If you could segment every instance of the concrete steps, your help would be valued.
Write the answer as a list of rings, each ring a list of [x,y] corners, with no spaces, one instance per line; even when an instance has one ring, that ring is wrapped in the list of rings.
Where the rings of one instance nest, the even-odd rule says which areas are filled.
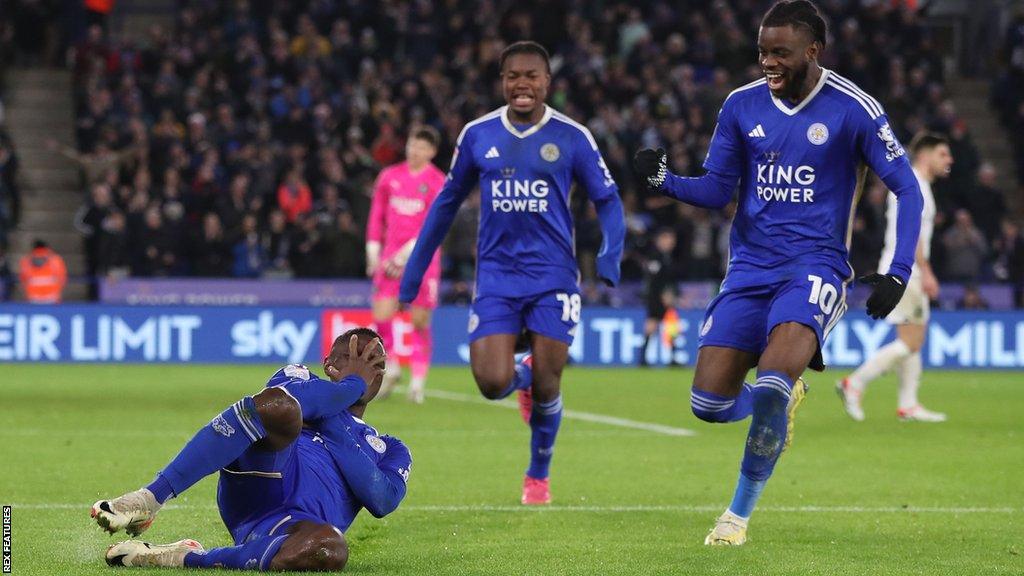
[[[1017,184],[1012,147],[1006,130],[990,106],[989,99],[991,81],[986,79],[954,78],[947,81],[947,90],[959,114],[966,122],[973,140],[979,151],[982,160],[990,162],[995,166],[1012,211],[1021,214],[1024,209],[1024,204],[1015,192]]]
[[[72,301],[86,299],[87,287],[80,279],[86,273],[81,235],[74,229],[74,216],[84,200],[79,172],[73,163],[47,148],[46,143],[50,138],[66,144],[74,141],[74,106],[70,71],[54,69],[14,69],[8,76],[9,91],[6,103],[6,125],[15,144],[21,165],[19,177],[22,190],[22,218],[18,228],[10,236],[10,253],[15,262],[29,252],[37,239],[44,240],[65,259],[71,281],[65,291],[65,300]]]

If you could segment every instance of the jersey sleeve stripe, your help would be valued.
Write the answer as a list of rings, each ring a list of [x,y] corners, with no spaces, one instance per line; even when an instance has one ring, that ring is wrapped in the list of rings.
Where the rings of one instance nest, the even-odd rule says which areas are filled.
[[[828,84],[834,88],[856,100],[865,110],[871,118],[873,120],[880,116],[871,108],[867,102],[848,89],[839,84],[829,80]]]
[[[850,80],[837,74],[833,74],[834,80],[866,99],[876,110],[879,115],[884,114],[884,110],[879,101],[866,92]]]
[[[832,80],[837,84],[841,85],[862,98],[872,107],[873,113],[877,116],[884,114],[881,104],[875,99],[862,90],[849,80],[837,75],[833,75]]]
[[[599,150],[596,141],[592,135],[588,128],[560,112],[553,110],[553,118],[554,118],[576,128],[583,133],[594,150]]]
[[[483,122],[490,120],[499,116],[504,108],[503,106],[478,118],[468,123],[464,126],[457,139],[455,146],[458,147],[461,143],[468,130],[472,127]]]

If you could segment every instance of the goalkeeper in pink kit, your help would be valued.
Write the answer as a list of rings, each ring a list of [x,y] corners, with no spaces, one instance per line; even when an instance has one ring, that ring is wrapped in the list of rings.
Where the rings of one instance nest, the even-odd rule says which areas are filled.
[[[367,275],[373,278],[373,317],[386,350],[394,350],[393,320],[399,309],[398,297],[400,280],[430,207],[444,183],[445,174],[430,162],[436,154],[440,141],[439,133],[431,127],[423,127],[414,131],[406,143],[406,161],[384,168],[380,173],[375,184],[367,228]],[[409,399],[421,404],[432,351],[430,324],[433,309],[437,307],[440,276],[440,256],[436,253],[427,270],[419,293],[410,306],[410,316],[413,327]],[[389,395],[401,374],[397,358],[389,359],[381,391],[382,396]]]

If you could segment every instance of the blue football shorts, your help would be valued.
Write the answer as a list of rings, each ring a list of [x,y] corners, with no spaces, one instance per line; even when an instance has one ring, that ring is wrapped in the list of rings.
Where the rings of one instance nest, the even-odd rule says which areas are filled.
[[[815,370],[824,370],[821,348],[829,333],[846,311],[846,289],[847,281],[830,268],[829,267],[806,268],[778,282],[759,284],[752,278],[735,277],[726,279],[722,290],[708,306],[700,331],[698,346],[717,346],[742,350],[759,356],[766,348],[769,334],[777,325],[789,322],[800,323],[812,329],[817,336],[818,350],[808,366]]]
[[[518,335],[524,328],[528,331],[572,345],[580,319],[582,302],[578,288],[566,291],[551,291],[536,295],[518,298],[495,296],[480,296],[475,299],[471,307],[468,326],[469,337],[471,342],[483,337],[496,334],[511,334]]]

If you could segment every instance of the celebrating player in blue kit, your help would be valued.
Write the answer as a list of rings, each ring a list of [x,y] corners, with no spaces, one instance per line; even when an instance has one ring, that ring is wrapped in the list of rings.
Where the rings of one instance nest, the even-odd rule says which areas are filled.
[[[505,49],[500,56],[501,79],[507,105],[468,123],[460,134],[448,177],[426,220],[402,278],[399,300],[406,304],[416,298],[425,269],[451,225],[459,206],[479,182],[481,199],[476,287],[468,326],[472,372],[482,394],[489,399],[501,399],[518,390],[521,409],[532,430],[530,463],[524,482],[522,504],[549,504],[549,466],[562,412],[560,379],[580,317],[581,304],[569,195],[573,178],[582,185],[597,210],[604,238],[597,260],[597,273],[606,283],[617,284],[625,230],[623,210],[615,184],[588,129],[544,104],[551,78],[547,51],[535,42],[516,42]],[[513,360],[517,338],[524,329],[529,333],[531,353],[518,364]]]
[[[132,537],[147,529],[166,500],[182,493],[204,477],[219,471],[218,508],[236,546],[206,550],[195,540],[186,539],[172,544],[155,545],[132,539],[109,546],[105,559],[111,566],[216,568],[315,571],[343,569],[348,559],[348,547],[343,534],[363,507],[379,518],[395,510],[405,495],[411,463],[410,451],[395,437],[381,436],[361,419],[368,403],[376,396],[382,380],[385,354],[378,335],[368,328],[356,328],[338,337],[323,364],[330,381],[321,379],[299,364],[286,366],[273,375],[262,392],[241,399],[201,429],[147,487],[111,500],[100,500],[90,512],[100,526],[112,533],[123,529]]]
[[[866,308],[873,318],[885,317],[900,300],[913,266],[923,203],[916,178],[880,104],[844,77],[818,66],[817,60],[826,43],[826,24],[814,5],[805,0],[777,2],[763,18],[758,39],[759,63],[766,77],[736,89],[725,99],[705,163],[706,175],[688,179],[668,173],[664,151],[645,149],[636,154],[636,170],[649,186],[683,202],[706,208],[724,208],[739,183],[738,207],[731,233],[729,267],[719,295],[709,304],[700,332],[699,351],[691,398],[693,414],[707,422],[732,422],[752,416],[734,499],[704,541],[710,545],[740,545],[745,542],[749,517],[780,455],[792,439],[793,415],[806,390],[800,377],[806,368],[824,370],[820,349],[829,332],[846,310],[845,295],[853,273],[847,259],[853,211],[869,166],[898,198],[896,251],[888,271],[861,279],[874,287]],[[749,370],[758,367],[755,384],[743,383]]]

